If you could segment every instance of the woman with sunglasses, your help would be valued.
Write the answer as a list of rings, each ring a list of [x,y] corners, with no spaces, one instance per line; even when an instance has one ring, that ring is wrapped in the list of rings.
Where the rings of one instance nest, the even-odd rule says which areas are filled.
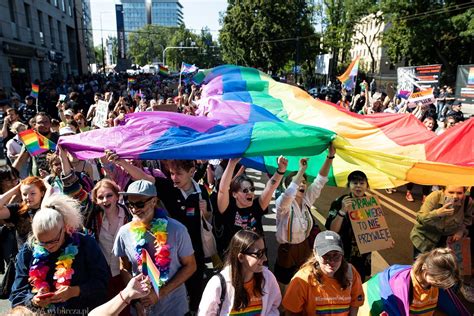
[[[41,209],[35,215],[32,222],[32,234],[27,243],[20,251],[17,258],[15,280],[10,298],[13,307],[21,305],[34,309],[39,313],[60,314],[83,314],[106,301],[107,283],[110,275],[105,258],[96,242],[92,237],[78,233],[82,226],[82,216],[77,202],[68,196],[56,194],[43,201]]]
[[[251,178],[244,174],[238,176],[233,178],[234,171],[241,158],[236,158],[230,159],[224,172],[220,183],[217,201],[218,209],[221,215],[224,228],[222,237],[219,243],[223,250],[227,248],[233,235],[242,229],[248,229],[256,231],[263,234],[262,218],[268,211],[268,207],[275,191],[279,185],[286,171],[288,165],[288,161],[285,157],[281,156],[277,159],[278,167],[276,172],[268,181],[260,197],[255,197],[255,187]]]
[[[50,194],[51,187],[42,178],[31,176],[24,179],[5,193],[0,196],[0,220],[4,220],[8,223],[12,223],[16,229],[16,237],[19,250],[26,241],[31,231],[31,221],[38,210],[45,195]],[[21,203],[10,203],[11,200],[21,195]]]
[[[323,231],[316,236],[313,249],[315,254],[303,265],[290,282],[283,299],[283,305],[287,315],[318,315],[322,314],[343,316],[348,315],[352,316],[357,315],[359,307],[363,305],[364,301],[364,294],[360,276],[356,269],[350,264],[345,261],[341,238],[338,234],[332,231]]]
[[[327,176],[336,152],[334,146],[330,144],[327,156],[317,176],[312,183],[308,184],[305,173],[308,166],[308,158],[304,158],[300,159],[298,172],[292,172],[285,178],[284,183],[286,190],[276,201],[276,217],[277,227],[276,238],[279,244],[275,266],[275,273],[284,294],[285,288],[297,270],[308,258],[311,254],[312,245],[309,237],[313,227],[313,218],[311,214],[311,208],[315,201],[320,195],[321,191],[328,180]]]
[[[247,230],[240,230],[232,237],[223,270],[219,273],[222,277],[215,275],[210,279],[204,291],[199,307],[198,315],[206,316],[211,315],[281,315],[278,310],[281,300],[281,296],[277,281],[272,273],[263,263],[267,260],[263,237],[259,233]],[[221,301],[222,294],[225,299]],[[225,283],[225,287],[221,286]]]

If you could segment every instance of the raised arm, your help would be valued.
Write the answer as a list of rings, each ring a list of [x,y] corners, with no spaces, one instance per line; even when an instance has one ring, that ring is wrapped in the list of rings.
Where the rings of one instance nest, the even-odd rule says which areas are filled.
[[[263,192],[259,199],[260,206],[264,210],[267,208],[271,201],[274,192],[279,185],[286,171],[288,165],[288,161],[284,156],[279,156],[277,161],[278,167],[275,174],[271,177],[267,183]]]
[[[130,163],[129,163],[123,159],[120,159],[118,155],[114,152],[110,150],[105,151],[106,155],[106,159],[122,167],[131,177],[134,181],[141,180],[141,179],[149,181],[153,183],[154,184],[155,183],[155,179],[153,175],[148,174],[142,169],[137,167]]]
[[[230,194],[230,185],[233,177],[233,173],[237,164],[240,160],[240,158],[234,158],[230,159],[222,176],[219,188],[217,201],[218,209],[220,213],[224,213],[227,208],[229,204]]]
[[[15,195],[20,194],[20,183],[5,193],[1,195],[0,196],[0,219],[6,219],[10,218],[10,212],[8,208],[6,206],[11,200]]]

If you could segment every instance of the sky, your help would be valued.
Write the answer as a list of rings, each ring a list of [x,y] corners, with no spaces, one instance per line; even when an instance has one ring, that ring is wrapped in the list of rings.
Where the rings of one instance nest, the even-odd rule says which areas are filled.
[[[227,0],[179,0],[183,7],[184,22],[187,28],[193,30],[197,33],[204,27],[209,27],[214,38],[217,39],[218,31],[220,29],[219,22],[219,12],[225,11],[227,7]],[[94,46],[100,45],[102,36],[104,39],[109,35],[117,37],[116,29],[115,4],[119,1],[111,0],[90,0],[91,5],[92,25],[93,30]]]

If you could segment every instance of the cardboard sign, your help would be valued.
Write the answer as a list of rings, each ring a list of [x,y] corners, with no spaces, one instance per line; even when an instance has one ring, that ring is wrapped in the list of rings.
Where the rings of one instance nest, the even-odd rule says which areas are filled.
[[[471,275],[471,262],[470,241],[470,237],[466,237],[458,241],[447,244],[455,253],[461,275]]]
[[[359,250],[361,254],[367,253],[378,250],[386,249],[391,247],[393,243],[393,240],[385,219],[383,211],[377,198],[373,196],[367,196],[365,197],[352,199],[352,203],[351,208],[348,213]]]
[[[411,107],[416,107],[416,103],[420,102],[424,105],[434,104],[435,100],[433,92],[433,88],[431,88],[418,92],[416,92],[412,93],[408,99],[409,105]]]
[[[107,118],[108,114],[108,102],[101,100],[99,100],[97,106],[95,110],[95,115],[92,121],[92,126],[96,126],[100,128],[104,128],[106,125]]]

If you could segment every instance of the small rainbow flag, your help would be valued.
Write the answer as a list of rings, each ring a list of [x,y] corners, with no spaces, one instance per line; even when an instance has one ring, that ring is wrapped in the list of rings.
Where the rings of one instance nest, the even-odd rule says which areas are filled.
[[[39,92],[39,85],[35,84],[32,83],[31,86],[31,91],[30,96],[35,97],[33,98],[38,98]]]
[[[30,129],[19,133],[20,140],[25,144],[27,150],[31,156],[35,156],[50,150],[55,150],[57,145],[44,136],[38,133],[34,129]]]
[[[169,75],[169,71],[168,67],[161,65],[159,65],[159,74],[164,75]]]
[[[136,83],[136,79],[134,78],[128,78],[128,85],[132,85]]]
[[[152,258],[151,257],[146,249],[142,249],[142,273],[145,275],[149,276],[150,279],[156,294],[159,298],[160,272],[155,265]]]
[[[351,63],[344,73],[340,76],[336,77],[341,81],[343,87],[347,89],[347,90],[351,90],[354,89],[355,85],[355,77],[357,77],[360,58],[360,56],[357,56]]]

